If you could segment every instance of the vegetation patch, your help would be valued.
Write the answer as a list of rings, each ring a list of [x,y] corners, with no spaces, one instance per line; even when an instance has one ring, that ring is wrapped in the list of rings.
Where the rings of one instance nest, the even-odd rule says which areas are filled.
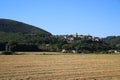
[[[3,55],[14,55],[16,53],[14,52],[8,51],[4,51],[0,53]]]

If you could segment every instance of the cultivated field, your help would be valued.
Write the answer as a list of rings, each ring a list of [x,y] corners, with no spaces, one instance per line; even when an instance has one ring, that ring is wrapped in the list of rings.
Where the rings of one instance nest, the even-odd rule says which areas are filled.
[[[0,80],[120,80],[120,55],[112,54],[108,55],[104,54],[94,55],[96,54],[84,54],[78,55],[76,54],[72,55],[67,55],[61,54],[63,55],[0,55]]]

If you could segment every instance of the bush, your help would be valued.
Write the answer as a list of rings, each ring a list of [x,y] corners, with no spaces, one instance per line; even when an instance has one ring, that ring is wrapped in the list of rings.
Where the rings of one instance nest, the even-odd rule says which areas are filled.
[[[0,54],[5,55],[13,55],[15,53],[11,51],[4,51]]]

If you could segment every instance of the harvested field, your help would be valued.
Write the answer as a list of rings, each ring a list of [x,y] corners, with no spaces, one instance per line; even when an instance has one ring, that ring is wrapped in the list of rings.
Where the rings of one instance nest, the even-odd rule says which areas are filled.
[[[82,54],[80,55],[0,55],[0,80],[120,80],[120,55],[116,55],[114,54],[110,55],[102,54],[97,55],[95,54]]]

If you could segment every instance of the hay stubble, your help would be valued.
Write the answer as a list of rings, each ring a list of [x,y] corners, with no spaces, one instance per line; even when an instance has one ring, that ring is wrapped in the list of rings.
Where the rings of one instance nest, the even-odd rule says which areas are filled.
[[[0,56],[0,80],[119,80],[120,78],[120,55],[90,55],[86,54],[88,55],[10,55],[7,56],[3,55]]]

